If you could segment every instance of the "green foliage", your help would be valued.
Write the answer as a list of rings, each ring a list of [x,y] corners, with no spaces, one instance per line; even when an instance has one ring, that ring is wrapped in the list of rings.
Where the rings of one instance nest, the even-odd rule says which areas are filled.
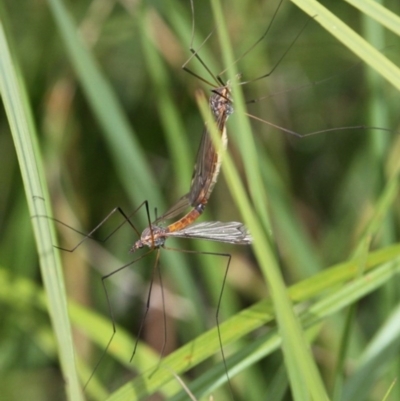
[[[166,356],[155,371],[164,337],[161,286],[156,277],[150,310],[136,355],[130,363],[155,261],[155,253],[105,280],[118,329],[105,355],[101,357],[113,331],[101,278],[141,256],[127,253],[138,235],[126,224],[104,243],[88,240],[73,253],[61,252],[62,275],[51,234],[55,228],[61,247],[72,248],[83,238],[78,232],[42,216],[50,215],[82,232],[89,232],[117,205],[130,214],[146,199],[153,219],[155,207],[160,214],[187,191],[204,122],[194,95],[200,87],[208,94],[211,88],[180,68],[190,56],[192,22],[189,2],[168,1],[126,2],[48,0],[44,2],[3,2],[0,17],[0,86],[4,107],[0,152],[0,208],[1,392],[3,399],[77,400],[80,396],[95,400],[142,400],[157,392],[172,400],[189,399],[175,375],[184,379],[198,399],[230,400],[231,396],[215,325],[215,312],[225,272],[227,257],[161,250],[160,262],[168,329]],[[399,5],[387,0],[385,7],[374,1],[325,1],[323,6],[312,0],[284,1],[266,37],[251,52],[240,58],[266,31],[278,2],[226,1],[219,15],[219,2],[195,2],[194,47],[215,74],[228,67],[223,80],[231,79],[238,70],[244,83],[273,71],[269,77],[238,87],[234,84],[235,112],[228,122],[229,152],[203,220],[244,221],[252,231],[255,247],[237,247],[200,241],[169,240],[166,246],[193,251],[231,253],[232,259],[221,307],[220,326],[231,384],[237,400],[322,399],[324,391],[331,400],[399,400],[398,386],[391,387],[399,368],[398,288],[399,256],[399,158]],[[94,236],[104,240],[123,220],[116,213]],[[270,123],[247,119],[238,89],[243,89],[245,99],[265,99],[246,105],[247,112]],[[149,223],[143,207],[131,219],[139,232]],[[194,57],[187,68],[208,80],[212,79]],[[95,373],[82,396],[76,376],[85,384],[96,366]],[[309,19],[308,25],[282,60],[275,66]],[[324,133],[297,138],[286,131],[306,134],[330,129]],[[343,129],[354,125],[380,128]],[[228,58],[239,59],[233,66]]]

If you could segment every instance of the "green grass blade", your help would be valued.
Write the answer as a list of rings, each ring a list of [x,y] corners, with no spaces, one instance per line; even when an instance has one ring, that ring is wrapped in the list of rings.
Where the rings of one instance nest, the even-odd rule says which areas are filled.
[[[396,355],[400,347],[400,332],[399,321],[400,309],[398,306],[387,319],[384,324],[376,334],[363,353],[359,361],[359,366],[355,373],[347,383],[344,389],[342,400],[347,401],[368,397],[371,389],[370,384],[375,382],[380,373],[380,367],[385,365],[390,360],[396,361]]]
[[[400,17],[392,12],[388,9],[378,2],[373,0],[345,0],[350,4],[357,8],[365,14],[383,26],[400,36]]]
[[[37,218],[35,216],[51,215],[48,201],[49,197],[45,184],[42,163],[36,140],[36,134],[29,104],[17,62],[12,53],[4,25],[0,25],[0,88],[3,101],[15,146],[23,179],[28,206],[32,221],[40,263],[42,277],[49,301],[49,311],[56,336],[57,345],[61,367],[66,385],[66,392],[69,400],[81,400],[82,396],[75,366],[74,351],[68,314],[63,276],[59,260],[53,249],[54,239],[54,233],[49,220]],[[1,7],[1,20],[6,22],[7,18],[4,8]]]
[[[373,279],[376,290],[361,300],[362,284],[354,298],[344,290],[364,271],[366,284],[382,263],[393,261],[399,256],[397,205],[400,144],[399,137],[399,92],[393,83],[396,69],[376,59],[389,78],[361,62],[352,47],[367,53],[372,45],[398,65],[398,53],[390,47],[398,42],[398,6],[396,2],[347,1],[328,2],[296,1],[316,10],[329,7],[313,19],[289,1],[284,1],[268,34],[247,56],[240,58],[266,31],[279,0],[256,2],[252,0],[232,0],[221,4],[237,64],[247,101],[260,100],[246,105],[247,112],[277,125],[303,134],[329,128],[356,126],[381,126],[391,131],[339,130],[298,140],[258,121],[241,122],[239,117],[244,111],[238,98],[227,126],[230,154],[245,183],[251,204],[247,211],[255,223],[256,248],[275,242],[269,257],[278,259],[289,297],[298,310],[307,342],[312,344],[328,393],[332,396],[335,373],[343,379],[336,398],[355,384],[360,371],[369,383],[371,396],[382,401],[399,369],[399,362],[363,357],[378,337],[381,351],[391,346],[378,335],[399,303],[398,276]],[[189,2],[72,2],[49,0],[45,2],[8,2],[3,22],[9,22],[14,42],[10,50],[15,53],[32,107],[50,195],[42,195],[58,219],[87,233],[117,204],[129,212],[145,199],[161,213],[187,190],[204,123],[194,99],[195,90],[206,85],[180,69],[190,55],[191,15]],[[148,374],[158,361],[158,350],[163,341],[158,305],[154,302],[135,358],[129,364],[154,258],[145,259],[107,280],[117,325],[116,337],[86,390],[87,397],[98,401],[118,396],[149,398],[150,392],[180,399],[185,397],[170,368],[207,401],[211,391],[216,401],[230,399],[215,328],[215,311],[226,264],[222,258],[161,252],[160,262],[167,299],[169,353],[153,383]],[[38,260],[25,193],[11,135],[0,135],[0,262],[9,276],[5,281],[0,274],[1,321],[0,332],[0,385],[6,398],[19,393],[24,400],[33,394],[46,401],[64,393],[64,373],[54,368],[59,354],[56,337],[48,320],[47,306],[34,303],[45,292],[38,282]],[[232,258],[221,308],[221,330],[236,400],[287,399],[289,382],[275,319],[286,314],[276,310],[251,248],[202,241],[168,240],[168,246],[184,249],[231,253]],[[127,251],[137,235],[126,225],[102,247],[90,240],[74,254],[62,253],[71,324],[78,334],[74,339],[76,365],[81,382],[86,382],[112,333],[111,325],[100,277],[133,260]],[[194,0],[195,20],[194,47],[215,75],[228,66],[224,59],[225,40],[220,44],[210,2]],[[241,221],[240,213],[221,174],[202,220]],[[61,246],[75,245],[82,237],[57,224]],[[308,25],[269,78],[251,81],[272,69],[309,18]],[[303,319],[322,302],[316,323],[308,330]],[[140,232],[147,221],[143,210],[131,219]],[[195,58],[187,66],[199,75],[211,79]],[[336,364],[346,319],[349,324],[340,364]],[[26,279],[36,287],[29,295],[17,283]],[[113,220],[101,229],[97,238],[104,239]],[[356,40],[352,30],[357,31],[371,46]],[[2,118],[3,132],[8,133],[8,119]],[[346,318],[349,306],[357,309],[357,313]],[[40,197],[33,200],[45,215]],[[333,297],[340,290],[347,302]],[[395,385],[391,397],[397,400],[399,391]],[[370,368],[377,363],[379,376]],[[236,196],[242,191],[238,180]],[[246,195],[239,202],[249,204]],[[233,78],[226,72],[222,80]],[[54,241],[47,241],[49,252]]]
[[[347,25],[333,14],[330,11],[315,0],[290,0],[305,12],[312,17],[328,31],[331,35],[335,37],[346,46],[361,59],[381,75],[396,88],[400,90],[400,69],[393,63],[384,56]]]
[[[320,301],[311,306],[301,317],[304,327],[312,327],[330,315],[346,307],[393,278],[394,275],[399,273],[399,264],[393,266],[393,261],[400,258],[400,246],[394,246],[373,253],[368,256],[366,266],[368,276],[358,278],[358,265],[356,261],[348,262],[332,267],[313,277],[297,284],[288,289],[290,295],[293,302],[311,302],[314,298]],[[150,369],[139,377],[128,383],[110,396],[109,401],[139,400],[144,399],[159,389],[167,383],[175,381],[168,368],[180,375],[198,364],[208,357],[220,351],[216,327],[195,339],[164,359],[160,366],[160,371],[149,378]],[[266,299],[242,311],[221,325],[221,332],[226,346],[254,330],[273,322],[276,318],[272,304],[271,299]],[[277,349],[281,343],[281,337],[275,329],[267,336],[257,340],[247,348],[240,349],[238,356],[233,356],[228,362],[231,377]],[[211,391],[216,386],[226,382],[226,373],[221,363],[210,372],[199,378],[198,384],[190,387],[197,395]]]
[[[309,396],[326,398],[318,373],[311,359],[308,348],[301,333],[301,329],[295,316],[290,302],[286,295],[286,289],[272,250],[268,244],[268,239],[265,235],[251,207],[232,161],[227,153],[224,163],[224,172],[231,190],[232,194],[240,209],[246,224],[252,234],[254,241],[253,247],[261,268],[269,285],[277,314],[277,320],[281,330],[283,341],[282,345],[291,384],[296,399],[308,399]],[[203,115],[207,117],[207,104],[203,101],[201,107]],[[211,131],[216,141],[219,136]],[[306,389],[302,384],[307,383]],[[210,117],[210,127],[212,121]]]
[[[110,147],[119,176],[123,181],[124,186],[132,199],[132,203],[139,205],[143,200],[143,194],[147,194],[152,201],[160,207],[164,207],[156,187],[155,180],[150,171],[134,131],[130,126],[124,113],[109,83],[100,70],[93,56],[84,44],[78,33],[78,29],[61,0],[48,0],[49,5],[72,63],[92,108],[103,129],[101,131]],[[133,186],[131,171],[136,171],[134,185]]]
[[[263,232],[268,232],[269,226],[262,229],[244,194],[244,189],[239,180],[238,175],[228,155],[225,160],[224,171],[232,194],[238,204],[245,222],[254,238],[253,248],[265,278],[269,285],[282,337],[282,347],[293,395],[296,400],[307,400],[311,398],[317,400],[327,399],[327,395],[319,373],[311,356],[310,350],[298,321],[294,314],[278,264],[266,237]],[[265,210],[266,204],[261,195],[262,184],[251,179],[251,175],[257,177],[259,169],[256,164],[255,147],[253,144],[253,152],[248,151],[244,160],[245,165],[248,165],[247,170],[250,189],[256,211]],[[233,54],[230,46],[221,8],[219,2],[215,1],[213,6],[224,57],[231,76],[235,76]],[[245,149],[249,149],[252,142],[249,126],[245,118],[243,98],[233,84],[233,90],[240,123],[241,140],[243,144],[249,144]]]

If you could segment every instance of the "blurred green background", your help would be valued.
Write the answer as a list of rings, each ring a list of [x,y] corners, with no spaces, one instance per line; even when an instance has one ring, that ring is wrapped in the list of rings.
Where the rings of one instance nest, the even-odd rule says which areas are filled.
[[[91,95],[82,83],[61,38],[48,1],[2,2],[2,20],[8,27],[34,115],[50,193],[54,217],[83,232],[89,232],[117,205],[130,214],[145,200],[160,213],[187,192],[203,127],[194,92],[201,87],[209,95],[209,87],[180,68],[190,55],[192,21],[189,1],[120,1],[98,0],[68,2],[67,7],[119,107],[99,116],[93,105],[108,96],[93,81]],[[312,19],[286,56],[276,65],[309,18],[290,2],[283,3],[266,38],[236,64],[245,82],[274,70],[270,77],[242,86],[247,100],[266,98],[248,106],[249,113],[286,129],[302,134],[334,128],[339,129],[300,139],[260,122],[252,121],[252,131],[257,146],[263,180],[269,199],[267,209],[272,220],[277,250],[287,285],[312,276],[329,266],[349,259],[371,215],[376,211],[376,204],[399,158],[399,92],[367,67]],[[45,311],[21,299],[17,285],[22,278],[41,289],[37,254],[19,169],[6,116],[2,110],[0,142],[0,267],[1,271],[0,390],[3,400],[64,400],[64,384],[60,374],[51,324]],[[162,251],[160,258],[168,326],[167,354],[215,325],[215,312],[227,258]],[[72,254],[61,252],[69,298],[88,307],[92,311],[110,320],[101,277],[134,260],[128,251],[138,236],[125,225],[103,245],[89,240]],[[268,293],[249,247],[236,247],[199,241],[169,240],[167,246],[187,250],[230,253],[232,258],[221,310],[221,321],[265,297]],[[139,328],[156,253],[106,280],[116,322],[134,337]],[[278,1],[224,1],[223,6],[231,40],[237,58],[252,46],[269,26]],[[362,301],[354,318],[357,325],[346,366],[349,372],[375,332],[398,303],[398,283],[392,283]],[[327,1],[323,4],[399,66],[399,37],[377,26],[345,2]],[[271,387],[276,370],[283,360],[276,352],[232,380],[237,399],[257,400]],[[331,384],[345,314],[327,319],[316,337],[315,354],[329,388]],[[95,391],[96,381],[111,392],[133,377],[131,370],[139,361],[127,366],[106,355],[96,369],[96,378],[88,384],[87,397],[104,400]],[[202,220],[237,221],[241,219],[222,174]],[[155,362],[163,343],[162,304],[159,285],[155,285],[142,339],[155,349]],[[400,211],[398,196],[388,208],[377,235],[372,238],[371,250],[398,241]],[[103,350],[84,335],[75,325],[76,352],[88,365],[82,375],[83,383],[101,357]],[[197,49],[215,26],[208,1],[195,2],[195,35],[193,47]],[[214,73],[224,70],[218,39],[215,33],[198,52]],[[378,377],[363,399],[381,400],[393,375]],[[83,237],[59,223],[57,229],[61,246],[71,249]],[[240,172],[245,162],[240,155],[240,134],[232,130],[229,150]],[[123,220],[115,214],[95,235],[103,239]],[[188,373],[184,380],[190,381],[214,365],[209,360]],[[148,221],[143,208],[131,219],[141,233]],[[194,58],[187,67],[210,80]],[[216,401],[230,399],[227,387],[213,394]],[[394,360],[380,367],[389,372],[398,371],[398,361]],[[384,2],[396,14],[400,13],[398,1]],[[105,344],[112,334],[111,322],[108,331],[100,334]],[[340,129],[360,125],[390,129]],[[127,125],[112,124],[120,112]],[[269,399],[291,399],[289,391],[282,391],[283,396]],[[228,131],[235,126],[235,115],[228,122]],[[126,352],[125,364],[129,364],[131,351]]]

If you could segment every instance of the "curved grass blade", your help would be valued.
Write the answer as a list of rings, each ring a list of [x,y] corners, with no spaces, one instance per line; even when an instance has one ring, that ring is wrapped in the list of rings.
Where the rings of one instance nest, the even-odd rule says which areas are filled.
[[[383,26],[392,31],[396,34],[400,36],[400,17],[392,12],[388,9],[378,2],[373,0],[347,0],[345,1],[357,8],[365,14]]]
[[[2,98],[13,137],[23,180],[29,210],[32,217],[39,215],[51,215],[48,199],[48,192],[46,188],[41,158],[37,142],[31,111],[17,62],[11,53],[9,37],[6,33],[4,25],[0,25],[0,87]],[[48,308],[56,338],[61,367],[66,385],[66,392],[69,400],[81,400],[82,396],[76,370],[70,324],[68,316],[65,290],[62,271],[58,256],[52,247],[55,242],[54,229],[50,220],[33,218],[32,222],[40,263],[42,277],[49,300]],[[1,21],[7,21],[3,7],[1,7]]]
[[[110,85],[97,65],[93,56],[79,36],[77,27],[61,0],[48,0],[50,7],[74,68],[92,109],[102,127],[100,131],[104,136],[110,150],[118,175],[122,182],[125,190],[134,205],[140,204],[146,198],[161,211],[165,208],[159,188],[156,184],[152,171],[144,157],[136,134],[130,126],[126,117]],[[181,291],[186,296],[190,295],[199,297],[195,302],[200,305],[200,298],[196,289],[196,283],[185,268],[185,259],[181,253],[165,253],[163,258]],[[144,214],[138,217],[143,225],[148,224]],[[201,322],[195,326],[202,327]]]
[[[346,262],[332,267],[313,277],[292,286],[288,291],[293,302],[310,302],[316,298],[320,300],[315,304],[302,315],[303,323],[307,327],[317,324],[327,316],[347,306],[391,279],[393,275],[399,273],[399,266],[392,264],[400,258],[400,245],[395,245],[369,254],[366,265],[367,275],[352,282],[358,275],[359,267],[357,261]],[[141,400],[158,391],[162,388],[169,394],[173,394],[165,385],[175,379],[168,369],[172,370],[177,374],[182,374],[214,354],[220,352],[215,327],[179,349],[167,357],[161,362],[159,372],[149,379],[149,373],[144,372],[141,376],[126,384],[110,396],[109,401]],[[255,329],[272,322],[276,319],[271,299],[266,299],[244,310],[219,326],[224,337],[226,345],[241,338]],[[275,331],[269,336],[265,337],[256,344],[253,349],[251,345],[245,350],[239,349],[240,358],[233,357],[233,362],[228,357],[228,363],[233,363],[231,368],[232,376],[239,371],[261,359],[281,345],[281,338]],[[215,383],[207,386],[203,381],[210,383],[209,379],[199,378],[199,382],[204,384],[196,388],[190,387],[195,394],[208,393],[215,387]],[[223,366],[214,368],[220,372],[218,379],[219,384],[223,384],[226,379]],[[337,288],[341,288],[343,292],[338,295]],[[252,354],[248,352],[252,348]]]
[[[400,69],[359,35],[347,25],[318,2],[314,0],[290,0],[305,12],[311,16],[333,36],[335,37],[372,68],[396,88],[400,90]]]
[[[268,226],[262,228],[251,207],[232,161],[227,154],[224,168],[225,176],[232,194],[244,218],[245,223],[254,237],[253,248],[265,278],[270,288],[282,337],[282,347],[292,392],[296,400],[307,400],[311,397],[320,400],[327,399],[327,394],[316,366],[311,356],[308,344],[305,340],[298,319],[294,316],[293,308],[287,294],[285,285],[275,256],[272,248],[269,244],[269,239],[265,234],[268,230]],[[262,202],[262,191],[255,189],[262,188],[261,181],[259,186],[250,180],[251,174],[260,170],[251,170],[249,164],[256,164],[255,160],[249,161],[251,153],[256,155],[248,123],[245,118],[243,97],[238,88],[232,85],[234,96],[238,110],[239,121],[243,143],[249,142],[248,148],[253,145],[253,152],[247,154],[244,160],[251,193],[256,210],[265,210],[265,202]],[[224,21],[221,7],[219,1],[214,1],[212,5],[222,49],[226,65],[231,76],[235,76],[233,53],[229,41]]]

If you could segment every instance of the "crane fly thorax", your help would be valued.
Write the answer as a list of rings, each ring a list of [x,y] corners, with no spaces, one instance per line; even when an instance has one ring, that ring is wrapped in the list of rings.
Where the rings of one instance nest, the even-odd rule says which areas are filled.
[[[229,86],[225,86],[213,90],[213,94],[210,98],[210,107],[216,119],[219,119],[223,114],[226,118],[232,114],[234,110],[233,108],[231,94]]]
[[[163,227],[157,226],[148,227],[144,229],[139,240],[135,242],[135,243],[129,252],[134,252],[139,249],[145,246],[152,248],[158,248],[164,245],[166,239],[165,235],[167,230]]]

